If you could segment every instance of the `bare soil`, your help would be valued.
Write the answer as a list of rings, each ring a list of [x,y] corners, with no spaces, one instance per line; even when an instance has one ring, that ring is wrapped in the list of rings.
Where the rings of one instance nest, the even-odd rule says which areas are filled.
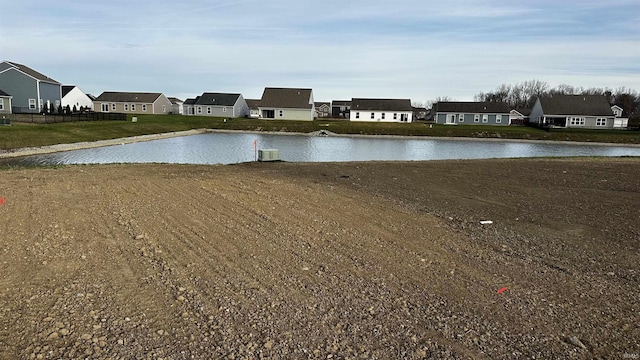
[[[327,164],[256,163],[225,166],[159,165],[112,165],[2,170],[0,178],[0,359],[64,359],[363,358],[550,359],[637,358],[640,353],[639,297],[640,221],[640,159],[549,159]]]

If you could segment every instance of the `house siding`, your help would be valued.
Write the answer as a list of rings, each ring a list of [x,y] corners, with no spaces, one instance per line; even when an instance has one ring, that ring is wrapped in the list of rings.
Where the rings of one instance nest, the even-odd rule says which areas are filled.
[[[492,113],[470,113],[448,112],[437,112],[435,119],[436,123],[441,124],[470,125],[482,125],[505,126],[510,126],[510,121],[509,114],[507,113],[500,114]],[[501,123],[496,122],[499,114],[501,117]],[[460,122],[460,115],[463,115],[464,122]],[[487,116],[487,121],[483,123],[483,117]],[[474,122],[477,115],[479,122]],[[450,122],[453,115],[454,121]]]
[[[540,99],[537,99],[535,104],[533,108],[532,109],[529,119],[530,123],[535,123],[533,124],[541,125],[542,124],[543,116],[543,111]]]
[[[42,81],[39,83],[40,87],[40,99],[43,99],[43,104],[47,104],[47,102],[54,105],[57,109],[57,106],[61,105],[61,86],[59,85],[47,83]]]
[[[405,115],[408,120],[404,122],[412,122],[413,115],[412,111],[391,111],[369,110],[352,110],[350,114],[350,121],[359,122],[391,122],[389,123],[401,122],[401,115]],[[393,114],[398,114],[395,120]],[[373,120],[371,115],[373,112]]]
[[[151,111],[152,114],[166,114],[170,113],[172,108],[172,104],[170,100],[163,94],[156,99],[156,100],[153,104]],[[163,109],[163,105],[164,107],[164,112]]]
[[[37,93],[38,91],[37,80],[34,79],[12,68],[4,72],[0,73],[0,89],[13,96],[12,101],[12,105],[14,108],[14,112],[39,112],[41,107],[38,104],[39,99]],[[29,99],[36,99],[36,109],[29,109]]]
[[[0,114],[11,114],[12,112],[12,105],[11,98],[7,97],[0,97],[0,104],[2,104],[2,106],[0,106]]]
[[[69,106],[71,110],[75,105],[78,111],[81,107],[87,108],[87,107],[93,110],[94,105],[92,100],[83,92],[77,87],[75,87],[71,90],[63,97],[62,102],[63,107]]]
[[[275,115],[272,119],[281,120],[292,120],[313,121],[313,117],[314,109],[286,109],[274,108],[260,107],[260,114],[263,114],[263,111],[267,110],[273,110]],[[270,119],[268,118],[262,117],[266,119]],[[279,113],[282,112],[282,115]]]

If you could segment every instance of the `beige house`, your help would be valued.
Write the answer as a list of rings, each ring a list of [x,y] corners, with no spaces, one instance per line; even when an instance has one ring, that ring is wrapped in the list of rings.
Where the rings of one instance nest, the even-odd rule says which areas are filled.
[[[172,103],[164,94],[160,93],[126,92],[104,92],[94,100],[94,111],[99,112],[113,112],[129,114],[169,114],[172,110]]]
[[[299,120],[314,121],[315,109],[312,89],[284,88],[265,88],[259,106],[259,110],[260,118],[265,119],[292,120]]]

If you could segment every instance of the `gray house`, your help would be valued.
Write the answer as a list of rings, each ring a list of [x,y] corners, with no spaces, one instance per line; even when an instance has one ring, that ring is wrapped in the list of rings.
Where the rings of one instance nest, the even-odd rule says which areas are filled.
[[[440,102],[433,105],[432,111],[435,122],[439,124],[460,125],[491,125],[506,126],[510,125],[510,108],[508,104],[503,102]]]
[[[126,92],[117,92],[105,91],[94,100],[94,110],[97,112],[113,112],[139,114],[168,114],[171,110],[172,104],[164,94],[160,93]]]
[[[219,93],[204,92],[194,103],[195,111],[196,115],[220,117],[229,117],[234,118],[245,117],[249,112],[249,108],[245,100],[241,94]]]
[[[0,62],[0,89],[12,95],[12,104],[14,113],[35,113],[40,112],[45,105],[49,108],[52,104],[56,109],[61,105],[62,97],[62,86],[59,82],[24,65],[7,61]]]
[[[538,98],[534,106],[531,111],[529,122],[543,126],[549,126],[573,128],[592,128],[597,129],[610,128],[614,128],[615,117],[610,104],[605,96],[597,95],[552,95],[554,96]]]
[[[11,114],[12,112],[12,108],[11,104],[12,96],[8,94],[1,90],[0,91],[0,114]]]

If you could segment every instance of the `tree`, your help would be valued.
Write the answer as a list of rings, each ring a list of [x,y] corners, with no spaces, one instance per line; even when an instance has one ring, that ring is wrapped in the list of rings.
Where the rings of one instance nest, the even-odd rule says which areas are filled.
[[[57,109],[57,113],[59,114],[63,114],[63,108],[61,104],[59,104]]]
[[[73,113],[77,113],[78,110],[77,109],[76,105],[74,105],[72,111]]]

